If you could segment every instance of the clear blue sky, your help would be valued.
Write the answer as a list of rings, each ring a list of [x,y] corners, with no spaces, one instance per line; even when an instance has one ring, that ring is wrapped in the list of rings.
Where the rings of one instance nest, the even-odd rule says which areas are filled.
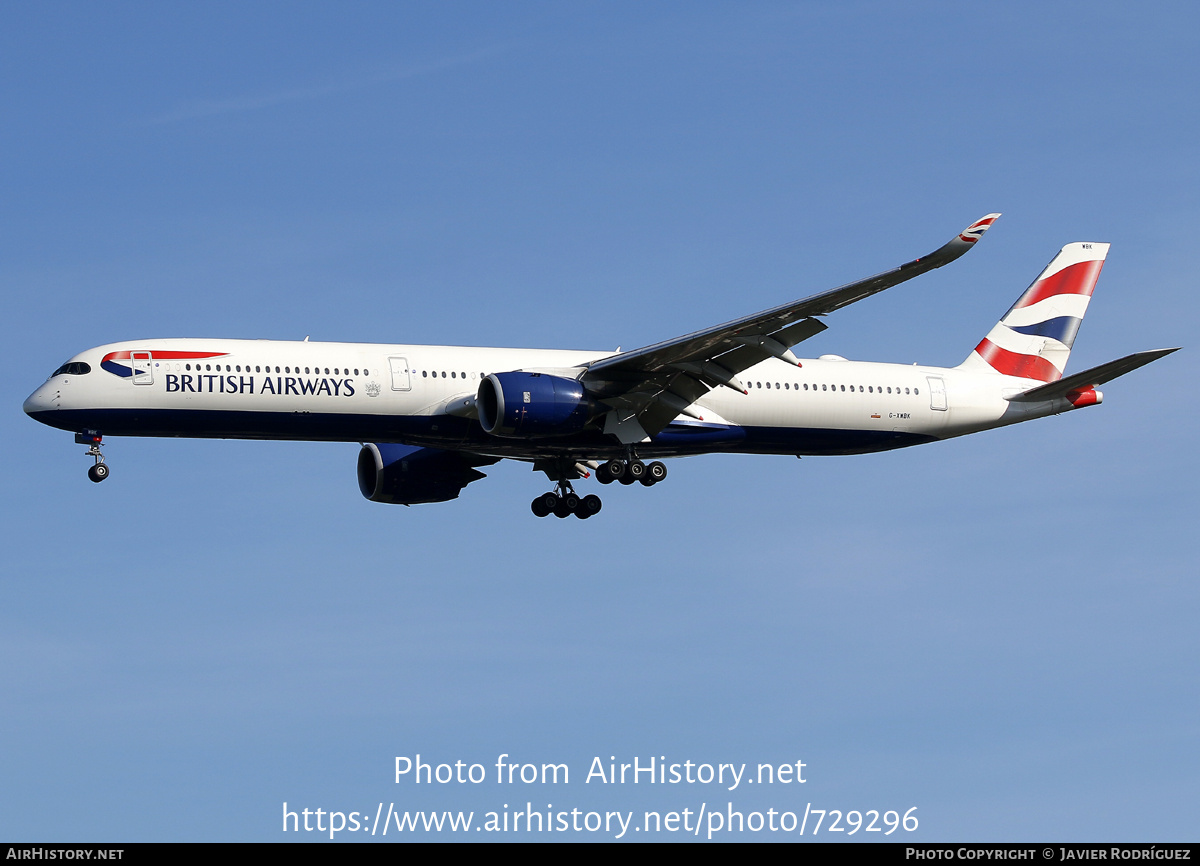
[[[281,805],[340,810],[533,807],[597,809],[812,808],[920,810],[916,840],[1194,840],[1200,799],[1196,407],[1197,100],[1200,15],[1193,3],[691,3],[7,4],[0,11],[0,328],[15,353],[0,403],[7,472],[0,494],[0,838],[45,840],[281,840]],[[1108,386],[1101,408],[884,456],[822,459],[711,457],[674,461],[665,485],[607,490],[603,515],[588,521],[534,520],[527,503],[548,485],[520,464],[496,466],[456,502],[410,509],[369,503],[357,493],[354,445],[122,439],[106,445],[113,478],[93,486],[81,446],[23,416],[20,403],[62,360],[91,345],[140,337],[215,336],[612,349],[647,344],[880,271],[931,250],[980,214],[1005,214],[970,257],[835,315],[801,353],[955,366],[1065,242],[1095,240],[1114,244],[1069,367],[1075,371],[1141,349],[1181,345],[1185,350]],[[804,787],[602,786],[582,784],[590,759],[806,763]],[[432,760],[568,762],[573,780],[560,788],[393,785],[394,756]]]

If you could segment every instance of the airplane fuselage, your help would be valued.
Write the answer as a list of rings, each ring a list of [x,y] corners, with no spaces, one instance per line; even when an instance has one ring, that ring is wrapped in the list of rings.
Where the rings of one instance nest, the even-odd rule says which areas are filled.
[[[605,459],[624,454],[625,448],[603,432],[511,439],[486,433],[472,414],[456,414],[457,405],[472,402],[484,377],[498,371],[577,369],[613,353],[550,350],[225,339],[201,340],[166,339],[113,343],[80,353],[63,366],[87,371],[55,374],[26,401],[25,410],[42,423],[70,431],[96,430],[107,436],[195,437],[396,443],[463,450],[500,457],[574,456],[580,459]],[[636,448],[640,456],[664,457],[716,452],[810,455],[870,453],[947,438],[1074,408],[1064,399],[1031,404],[1012,404],[1004,398],[1029,388],[1029,380],[950,368],[851,361],[825,356],[795,365],[771,358],[741,373],[748,394],[718,386],[690,407],[700,419],[683,415]]]

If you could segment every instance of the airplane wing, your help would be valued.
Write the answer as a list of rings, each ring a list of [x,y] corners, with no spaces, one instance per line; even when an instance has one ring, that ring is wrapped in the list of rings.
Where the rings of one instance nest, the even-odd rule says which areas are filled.
[[[991,213],[977,220],[936,251],[889,271],[816,295],[673,339],[592,362],[580,379],[589,392],[612,408],[605,420],[605,430],[626,444],[640,441],[664,428],[678,414],[695,414],[686,408],[713,387],[724,386],[746,392],[736,374],[772,356],[798,365],[789,348],[827,328],[817,318],[956,260],[973,246],[1001,214]]]
[[[1072,391],[1096,387],[1143,366],[1178,350],[1178,347],[1140,352],[1119,359],[1006,398],[1012,402],[1035,402],[1051,400],[1066,396]]]

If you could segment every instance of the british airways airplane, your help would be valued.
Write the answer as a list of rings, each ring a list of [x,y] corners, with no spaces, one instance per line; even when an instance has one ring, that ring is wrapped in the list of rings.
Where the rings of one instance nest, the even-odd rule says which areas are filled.
[[[207,339],[154,339],[111,344],[83,351],[62,365],[24,403],[24,412],[44,424],[74,432],[94,461],[87,474],[97,483],[110,475],[101,450],[102,436],[197,437],[361,442],[357,471],[360,490],[371,501],[408,505],[456,499],[466,485],[485,476],[478,468],[506,458],[529,462],[556,486],[531,503],[535,515],[588,518],[602,509],[598,495],[577,495],[573,482],[594,475],[600,483],[656,485],[668,472],[660,459],[716,452],[801,455],[842,455],[882,451],[946,439],[1101,403],[1097,386],[1177,350],[1143,351],[1064,378],[1065,365],[1110,245],[1076,242],[1063,248],[960,366],[948,368],[848,361],[837,354],[798,360],[791,347],[826,329],[820,317],[959,258],[980,239],[999,215],[989,213],[929,255],[868,279],[634,351],[619,352]]]

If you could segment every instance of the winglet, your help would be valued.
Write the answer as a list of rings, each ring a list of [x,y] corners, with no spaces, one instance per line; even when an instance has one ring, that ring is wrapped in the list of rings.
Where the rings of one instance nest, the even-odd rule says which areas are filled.
[[[994,222],[1002,214],[998,213],[991,213],[981,218],[970,225],[960,234],[958,239],[967,243],[972,244],[978,241],[986,232]]]
[[[1001,215],[1000,213],[990,213],[973,222],[941,247],[929,255],[903,266],[898,270],[916,270],[917,272],[905,277],[906,279],[950,263],[963,255],[971,249]]]

